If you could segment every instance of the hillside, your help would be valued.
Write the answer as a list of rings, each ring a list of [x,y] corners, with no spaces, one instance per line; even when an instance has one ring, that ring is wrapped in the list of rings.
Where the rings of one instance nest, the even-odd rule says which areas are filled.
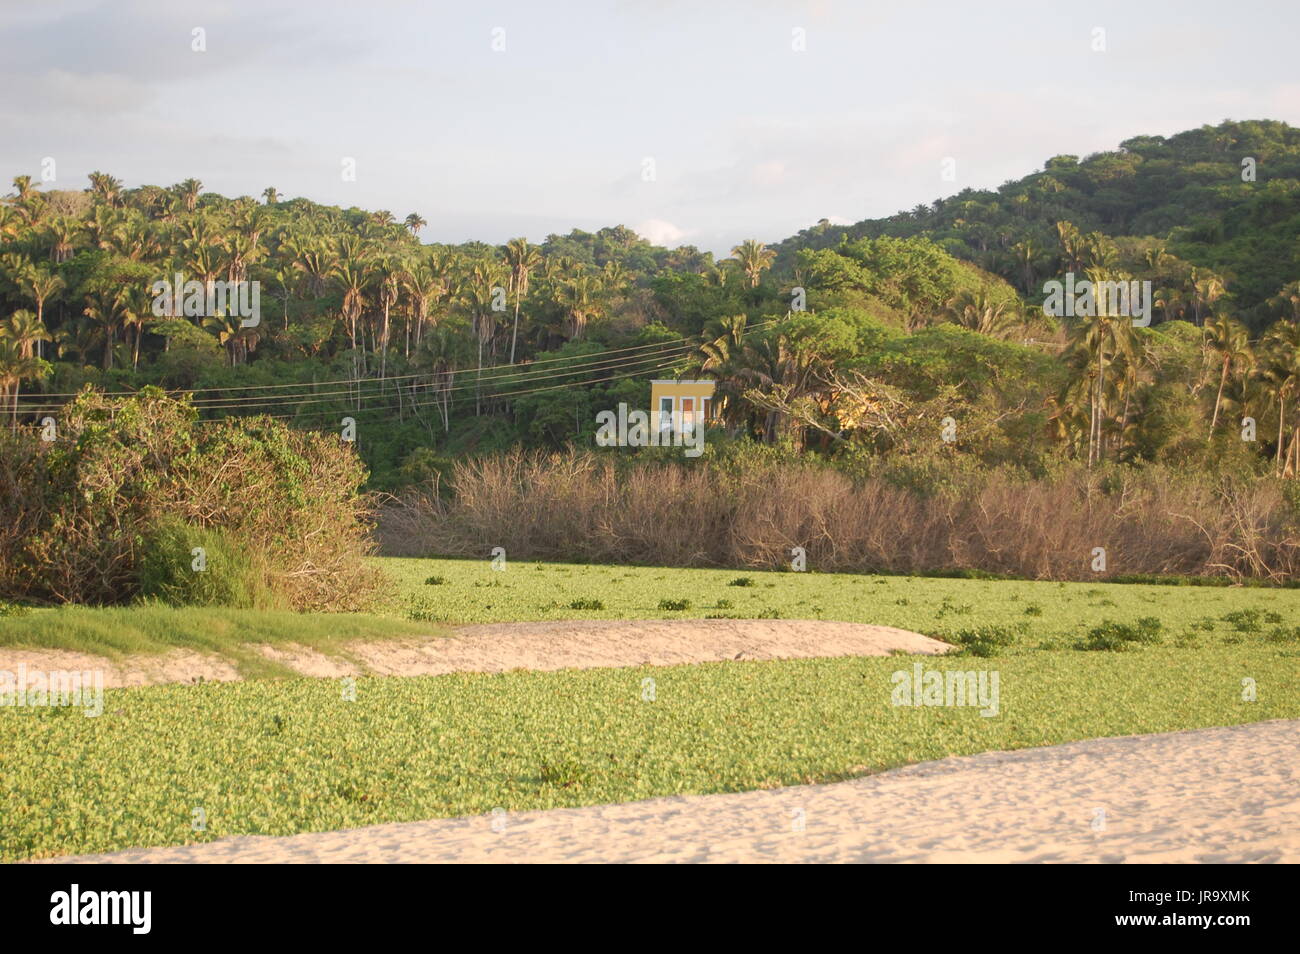
[[[1169,278],[1172,272],[1149,267],[1145,256],[1159,249],[1189,265],[1215,272],[1238,309],[1258,327],[1282,311],[1268,300],[1300,277],[1300,129],[1275,121],[1249,121],[1207,126],[1168,137],[1140,136],[1121,142],[1116,150],[1084,157],[1061,155],[1046,159],[1043,169],[990,191],[967,189],[954,196],[890,216],[845,226],[821,224],[777,244],[777,268],[792,268],[798,250],[834,248],[843,241],[884,236],[930,238],[951,253],[1006,278],[1031,298],[1041,295],[1040,280],[1061,268],[1057,222],[1068,221],[1081,233],[1105,235],[1117,245],[1117,257],[1144,277]],[[1255,181],[1243,181],[1243,159],[1254,158]]]

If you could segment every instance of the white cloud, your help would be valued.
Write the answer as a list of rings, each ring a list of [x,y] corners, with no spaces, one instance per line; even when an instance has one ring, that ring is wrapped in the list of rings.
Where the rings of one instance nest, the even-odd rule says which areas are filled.
[[[667,221],[660,219],[649,219],[635,226],[634,231],[654,244],[669,247],[674,247],[683,243],[690,233]]]

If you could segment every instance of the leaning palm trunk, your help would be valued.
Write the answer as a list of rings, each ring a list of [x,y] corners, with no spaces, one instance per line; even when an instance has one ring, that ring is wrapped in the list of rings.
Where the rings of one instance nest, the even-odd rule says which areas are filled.
[[[1230,358],[1225,357],[1222,368],[1221,377],[1211,422],[1210,432],[1212,437],[1216,427],[1229,368]]]
[[[1279,397],[1279,424],[1277,444],[1275,459],[1275,472],[1280,475],[1282,471],[1282,454],[1284,441],[1285,403],[1285,395]]]

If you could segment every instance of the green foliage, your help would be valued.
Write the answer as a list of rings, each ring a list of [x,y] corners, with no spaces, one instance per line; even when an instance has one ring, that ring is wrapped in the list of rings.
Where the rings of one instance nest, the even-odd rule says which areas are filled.
[[[1081,642],[1075,647],[1082,650],[1101,651],[1125,651],[1141,645],[1155,644],[1161,641],[1160,635],[1163,625],[1159,617],[1141,617],[1133,624],[1120,623],[1107,620],[1089,631],[1086,639]]]
[[[274,608],[277,601],[267,585],[267,573],[255,553],[236,544],[225,530],[192,526],[179,519],[165,517],[149,529],[137,554],[137,576],[140,595],[146,599],[155,599],[173,606],[226,606],[234,608]]]
[[[365,681],[354,702],[341,704],[334,680],[301,679],[108,690],[103,715],[87,719],[50,708],[0,709],[0,749],[7,757],[0,787],[6,822],[0,829],[0,860],[9,861],[255,835],[275,836],[429,818],[483,815],[498,807],[515,812],[835,781],[947,756],[1047,746],[1077,740],[1300,717],[1300,670],[1275,647],[1214,646],[1127,654],[1044,653],[999,659],[1004,714],[984,719],[976,707],[936,710],[891,704],[891,674],[906,664],[898,658],[839,658],[547,672],[472,673]],[[1254,703],[1240,701],[1242,671],[1271,687]],[[649,676],[659,685],[655,703],[642,701],[638,686]],[[205,806],[207,831],[191,830],[191,806]],[[76,765],[81,784],[69,785],[67,765]]]
[[[421,218],[282,199],[273,189],[264,205],[202,191],[201,183],[131,189],[96,171],[87,192],[41,191],[3,200],[13,225],[0,241],[0,325],[31,309],[33,275],[52,281],[43,317],[54,361],[25,356],[15,334],[0,332],[0,399],[15,395],[14,422],[36,425],[45,403],[87,385],[128,393],[149,385],[200,390],[203,427],[226,415],[277,413],[297,427],[335,434],[345,415],[358,423],[355,445],[374,491],[395,491],[415,484],[450,495],[446,477],[456,460],[519,447],[591,446],[597,412],[623,404],[646,410],[652,376],[714,379],[728,437],[847,461],[857,472],[891,468],[907,486],[956,486],[971,465],[1041,475],[1063,458],[1217,468],[1296,471],[1296,367],[1287,372],[1285,334],[1249,342],[1258,367],[1233,366],[1220,387],[1202,325],[1234,315],[1258,338],[1300,319],[1295,237],[1300,233],[1300,131],[1283,122],[1225,122],[1169,136],[1138,136],[1096,156],[1053,156],[1036,172],[992,190],[969,190],[884,219],[837,227],[824,220],[770,250],[750,239],[722,264],[697,248],[659,248],[623,226],[549,236],[541,243],[423,245],[416,234]],[[1095,270],[1153,283],[1156,326],[1117,336],[1096,324],[1041,314],[1046,278]],[[254,329],[180,316],[152,318],[148,288],[162,275],[214,276],[233,268],[236,247],[248,277],[263,286],[263,321]],[[935,447],[935,425],[947,416],[959,423],[953,446]],[[1261,436],[1252,444],[1230,438],[1243,416],[1255,417]],[[1258,160],[1259,182],[1241,181],[1240,157]],[[795,286],[807,292],[807,312],[791,312]],[[508,290],[504,311],[494,299],[496,287]]]
[[[1120,143],[1120,150],[1086,157],[1060,156],[1047,160],[1044,170],[1007,183],[995,191],[966,189],[952,197],[883,219],[867,220],[848,226],[817,226],[778,244],[777,270],[801,263],[815,276],[823,275],[821,252],[872,240],[925,238],[952,254],[1005,277],[1032,297],[1044,277],[1065,271],[1056,253],[1055,222],[1070,221],[1084,234],[1103,234],[1109,238],[1154,237],[1174,259],[1234,277],[1234,295],[1239,307],[1263,317],[1269,313],[1268,298],[1297,277],[1293,243],[1300,223],[1300,131],[1280,121],[1249,121],[1207,126],[1168,137],[1142,136]],[[1032,284],[1026,285],[1024,261],[997,243],[1000,235],[1030,243]],[[1246,155],[1257,159],[1259,182],[1242,182],[1240,159]],[[1147,272],[1159,286],[1169,273]],[[1177,271],[1177,262],[1167,262],[1165,268]]]
[[[199,427],[193,407],[151,388],[128,399],[112,399],[85,391],[61,411],[54,442],[27,431],[14,438],[16,467],[0,462],[25,526],[22,536],[2,545],[12,549],[7,572],[0,575],[0,596],[41,602],[120,603],[146,593],[177,603],[230,599],[236,607],[282,602],[297,608],[360,608],[371,596],[376,579],[362,561],[368,550],[367,500],[358,492],[366,474],[358,461],[341,442],[294,431],[269,418],[233,419],[210,427]],[[185,553],[207,541],[217,558],[210,575],[187,579]]]
[[[271,662],[248,644],[308,646],[328,655],[336,655],[346,641],[437,635],[438,629],[427,624],[361,613],[318,613],[221,607],[173,607],[160,602],[138,602],[128,606],[100,607],[69,606],[34,608],[6,621],[0,629],[0,647],[36,647],[111,656],[164,653],[179,647],[223,657],[245,678],[292,676],[292,669]]]
[[[986,624],[958,631],[952,639],[955,644],[961,646],[966,654],[979,657],[987,657],[997,655],[1003,650],[1017,643],[1018,634],[1012,627],[999,625]]]

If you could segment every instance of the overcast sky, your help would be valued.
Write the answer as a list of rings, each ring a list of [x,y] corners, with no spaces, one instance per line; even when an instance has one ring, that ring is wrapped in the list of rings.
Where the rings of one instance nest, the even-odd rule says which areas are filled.
[[[267,186],[325,203],[423,215],[425,241],[488,241],[625,224],[666,245],[689,243],[722,253],[743,237],[775,242],[823,218],[842,223],[883,215],[971,187],[993,187],[1039,168],[1051,154],[1098,152],[1136,134],[1167,134],[1226,119],[1277,119],[1300,125],[1300,85],[1294,52],[1300,7],[1294,0],[1229,4],[1205,2],[839,2],[835,0],[609,0],[605,2],[354,0],[192,2],[188,0],[0,0],[0,182],[24,172],[39,179],[43,157],[54,157],[58,188],[85,188],[91,170],[110,172],[130,186],[174,183],[191,176],[224,195],[258,195]],[[356,159],[356,181],[341,178],[343,157]],[[956,181],[940,178],[945,157],[956,159]],[[195,28],[204,30],[207,52],[193,51]],[[1105,52],[1092,51],[1097,27],[1105,29]]]

